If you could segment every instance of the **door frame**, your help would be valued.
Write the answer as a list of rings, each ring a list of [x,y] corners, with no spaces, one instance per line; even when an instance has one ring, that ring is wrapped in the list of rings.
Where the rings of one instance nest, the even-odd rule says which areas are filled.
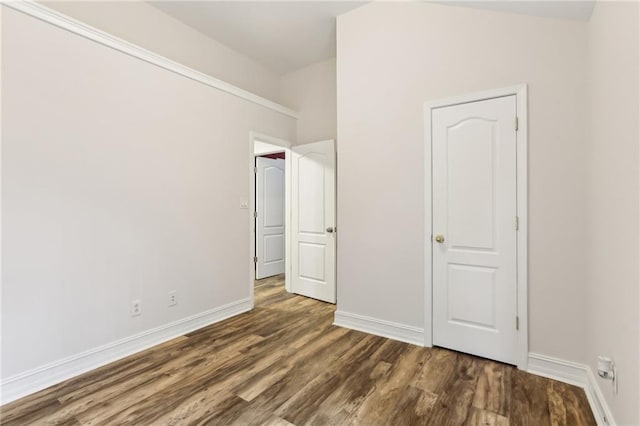
[[[289,141],[270,136],[257,132],[251,131],[249,137],[249,172],[250,180],[249,190],[250,198],[248,203],[249,209],[250,248],[249,253],[249,268],[250,272],[249,279],[249,290],[251,307],[253,310],[254,304],[255,266],[254,260],[256,243],[256,233],[254,212],[256,211],[255,158],[254,142],[258,141],[267,143],[281,147],[283,149],[273,152],[285,152],[285,287],[286,291],[291,292],[291,284],[290,239],[291,183],[290,185],[291,156],[290,149],[292,145]]]
[[[424,280],[425,284],[424,301],[424,344],[428,347],[433,346],[433,308],[432,286],[433,272],[432,241],[433,232],[432,221],[432,175],[433,171],[432,162],[432,113],[433,109],[513,95],[516,95],[516,114],[517,118],[516,151],[517,184],[516,207],[516,213],[519,219],[519,229],[517,235],[516,255],[517,259],[517,314],[519,321],[519,328],[517,332],[517,367],[522,370],[527,370],[528,364],[528,161],[527,157],[528,149],[528,133],[527,84],[479,92],[433,101],[429,101],[424,104],[424,120],[425,124],[424,145],[424,168],[425,172],[424,181],[424,227],[425,273]]]

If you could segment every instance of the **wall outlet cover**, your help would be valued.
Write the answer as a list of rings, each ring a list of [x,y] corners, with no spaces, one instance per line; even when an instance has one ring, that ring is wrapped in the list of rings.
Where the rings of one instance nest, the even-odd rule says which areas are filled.
[[[175,290],[173,291],[168,292],[168,305],[169,307],[176,306],[177,304],[177,293]]]
[[[131,303],[131,316],[133,317],[141,315],[141,301],[139,300],[133,300]]]

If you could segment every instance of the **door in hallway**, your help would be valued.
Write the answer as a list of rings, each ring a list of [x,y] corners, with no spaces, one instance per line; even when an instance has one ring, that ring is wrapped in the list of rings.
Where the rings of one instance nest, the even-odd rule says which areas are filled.
[[[256,157],[256,278],[260,279],[284,273],[285,269],[285,160],[260,157]]]

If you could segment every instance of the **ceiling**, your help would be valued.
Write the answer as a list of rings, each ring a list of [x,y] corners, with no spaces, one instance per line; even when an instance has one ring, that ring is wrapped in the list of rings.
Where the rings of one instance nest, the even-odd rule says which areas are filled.
[[[336,17],[366,3],[361,1],[235,1],[149,1],[152,5],[197,30],[264,65],[278,74],[283,74],[335,56]],[[466,1],[437,1],[444,4],[547,17],[588,21],[596,0],[574,1],[541,0],[537,1],[515,0],[505,1]]]
[[[477,1],[468,0],[464,1],[452,0],[450,1],[438,1],[438,3],[446,4],[454,6],[459,6],[505,12],[528,15],[583,21],[587,21],[590,19],[596,0],[540,0],[536,1],[522,0],[498,1]]]
[[[337,16],[364,4],[364,2],[322,1],[152,1],[152,5],[188,25],[266,66],[280,75],[335,56],[336,25],[334,20]]]

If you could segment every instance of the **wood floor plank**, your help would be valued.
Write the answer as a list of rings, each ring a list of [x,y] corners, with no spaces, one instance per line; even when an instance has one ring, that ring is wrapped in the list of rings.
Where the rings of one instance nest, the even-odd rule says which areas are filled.
[[[423,391],[414,387],[406,386],[403,391],[399,393],[396,403],[391,406],[390,412],[387,416],[388,419],[403,425],[420,425],[427,424],[429,414],[431,413],[438,398],[438,395]]]
[[[216,392],[223,393],[235,383],[244,380],[256,372],[277,362],[282,353],[275,353],[269,358],[263,358],[259,364],[243,357],[239,352],[223,352],[215,355],[211,354],[204,359],[209,362],[187,372],[188,375],[197,376],[197,380],[184,378],[180,382],[168,387],[162,387],[159,391],[140,402],[107,418],[101,423],[89,423],[93,424],[120,424],[124,423],[139,424],[156,424],[157,411],[152,407],[162,407],[166,410],[175,410],[177,406],[205,389],[210,396]],[[121,404],[121,400],[113,402]],[[213,360],[214,356],[217,356],[217,360]]]
[[[541,377],[517,370],[514,370],[513,374],[510,419],[518,419],[518,424],[524,426],[536,426],[541,424],[548,425],[552,424],[549,407],[547,391],[549,380]]]
[[[56,400],[46,399],[48,400],[39,401],[35,404],[27,409],[21,409],[20,405],[16,403],[10,404],[6,409],[2,406],[2,414],[0,417],[3,425],[14,426],[29,424],[36,424],[40,422],[44,423],[49,420],[50,416],[56,413],[60,408],[60,403]]]
[[[470,416],[474,394],[477,386],[479,366],[482,361],[478,359],[465,354],[456,354],[455,367],[436,403],[437,409],[432,411],[431,415],[428,420],[429,424],[454,425],[460,425],[465,424]]]
[[[322,403],[304,424],[344,424],[348,423],[348,418],[357,410],[370,394],[376,390],[376,383],[383,382],[388,375],[392,365],[383,361],[378,361],[371,357],[354,368],[350,369],[346,367],[340,370],[343,374],[340,383],[336,388]]]
[[[490,411],[484,410],[474,407],[472,407],[467,422],[464,424],[467,426],[509,426],[509,419],[505,417]]]
[[[156,403],[152,403],[154,397],[160,395],[163,390],[174,389],[181,383],[188,383],[201,380],[212,370],[217,368],[230,358],[238,357],[238,353],[224,352],[214,357],[204,357],[200,354],[192,360],[165,372],[161,372],[140,386],[132,388],[122,388],[115,394],[106,399],[91,399],[91,406],[79,413],[74,413],[76,418],[86,425],[117,424],[127,423],[145,409],[152,410],[156,407],[164,407]]]
[[[246,400],[250,401],[265,390],[281,380],[285,379],[290,380],[293,375],[292,370],[306,372],[305,378],[312,374],[316,374],[313,366],[308,364],[309,360],[314,357],[322,358],[326,352],[343,351],[352,345],[352,340],[345,338],[350,334],[342,329],[336,328],[318,339],[297,351],[292,351],[292,356],[285,358],[280,364],[274,364],[269,368],[237,387],[234,391]]]
[[[269,425],[280,426],[303,425],[468,425],[472,426],[541,425],[595,425],[584,391],[576,387],[529,374],[507,365],[439,348],[424,348],[332,325],[336,306],[284,292],[282,275],[255,282],[255,308],[251,311],[203,328],[59,384],[0,408],[0,425],[243,425]]]
[[[163,375],[181,368],[184,364],[189,365],[188,361],[198,358],[198,353],[186,353],[184,358],[178,358],[167,362],[163,364],[156,365],[152,371],[148,371],[144,374],[134,374],[127,377],[125,381],[120,382],[112,386],[107,386],[95,391],[73,399],[69,399],[62,403],[60,409],[50,416],[51,420],[56,423],[60,423],[88,412],[91,417],[97,410],[101,411],[101,415],[106,413],[114,409],[126,408],[128,405],[121,406],[113,408],[110,402],[113,398],[123,397],[121,396],[137,390],[146,395],[153,393],[154,389],[153,385],[157,377],[164,377]],[[129,405],[133,404],[137,403],[137,398],[130,398]]]
[[[410,384],[425,391],[437,394],[442,393],[446,384],[456,367],[457,354],[454,352],[438,348],[425,349],[425,354],[419,366],[419,372],[412,380]]]
[[[228,397],[223,400],[218,404],[212,407],[210,412],[208,418],[202,420],[194,423],[198,425],[212,425],[210,426],[219,425],[230,425],[237,424],[237,421],[248,408],[250,404],[234,394],[228,394]]]
[[[295,378],[287,377],[287,383],[278,383],[279,389],[269,389],[269,395],[272,399],[270,407],[279,415],[288,418],[301,417],[300,407],[305,407],[306,412],[305,419],[313,414],[309,408],[308,400],[313,400],[313,408],[321,405],[328,396],[332,395],[335,390],[356,367],[363,361],[369,358],[370,354],[380,345],[380,338],[353,331],[346,335],[347,339],[342,340],[342,348],[331,347],[331,353],[322,356],[323,362],[313,364],[304,359],[300,361],[307,365],[299,369],[304,374],[298,374]],[[321,389],[320,393],[316,393],[316,389]]]
[[[482,365],[480,374],[478,378],[477,385],[472,403],[475,408],[495,413],[501,416],[508,416],[510,408],[509,405],[510,400],[509,396],[511,391],[511,368],[499,363],[486,361]]]
[[[331,342],[317,340],[294,352],[295,354],[281,366],[275,366],[272,371],[260,378],[261,389],[254,388],[251,394],[252,389],[240,388],[236,391],[244,398],[250,400],[259,395],[258,405],[267,409],[273,410],[279,416],[288,420],[294,416],[292,407],[299,411],[301,407],[306,407],[306,400],[312,398],[307,395],[314,390],[309,388],[321,388],[333,376],[326,371],[332,371],[332,364],[342,355],[355,347],[359,347],[360,342],[368,337],[364,334],[351,331],[344,332],[343,328],[331,327],[323,339],[333,336]],[[319,397],[315,396],[315,403],[320,403]]]
[[[188,424],[196,424],[213,419],[216,412],[216,408],[227,399],[232,398],[233,394],[223,390],[216,389],[204,388],[199,392],[192,394],[170,410],[165,411],[161,413],[152,420],[159,425],[176,426]]]
[[[581,398],[582,395],[576,387],[563,383],[555,381],[550,381],[547,385],[547,393],[549,404],[549,409],[552,425],[576,424],[593,425],[595,420],[589,416],[584,416],[588,408],[588,400]]]
[[[389,421],[394,412],[395,404],[402,398],[402,394],[408,391],[410,382],[416,374],[416,367],[420,362],[420,358],[425,355],[423,348],[407,345],[404,352],[392,366],[388,376],[379,385],[375,392],[370,392],[363,402],[346,421],[351,424],[384,424]]]
[[[396,362],[399,357],[404,354],[409,344],[406,343],[388,339],[385,339],[384,343],[378,350],[374,356],[380,360],[388,362],[392,364]]]
[[[178,353],[185,352],[184,342],[188,341],[186,337],[181,336],[155,346],[149,350],[137,353],[94,370],[88,373],[67,381],[62,384],[63,390],[59,394],[58,399],[62,402],[68,401],[92,391],[94,389],[103,388],[127,379],[133,375],[143,374],[153,368],[171,358]]]
[[[244,412],[235,420],[233,424],[239,426],[254,426],[275,425],[284,426],[291,425],[293,424],[266,410],[252,406],[253,405],[250,401],[249,404]]]

